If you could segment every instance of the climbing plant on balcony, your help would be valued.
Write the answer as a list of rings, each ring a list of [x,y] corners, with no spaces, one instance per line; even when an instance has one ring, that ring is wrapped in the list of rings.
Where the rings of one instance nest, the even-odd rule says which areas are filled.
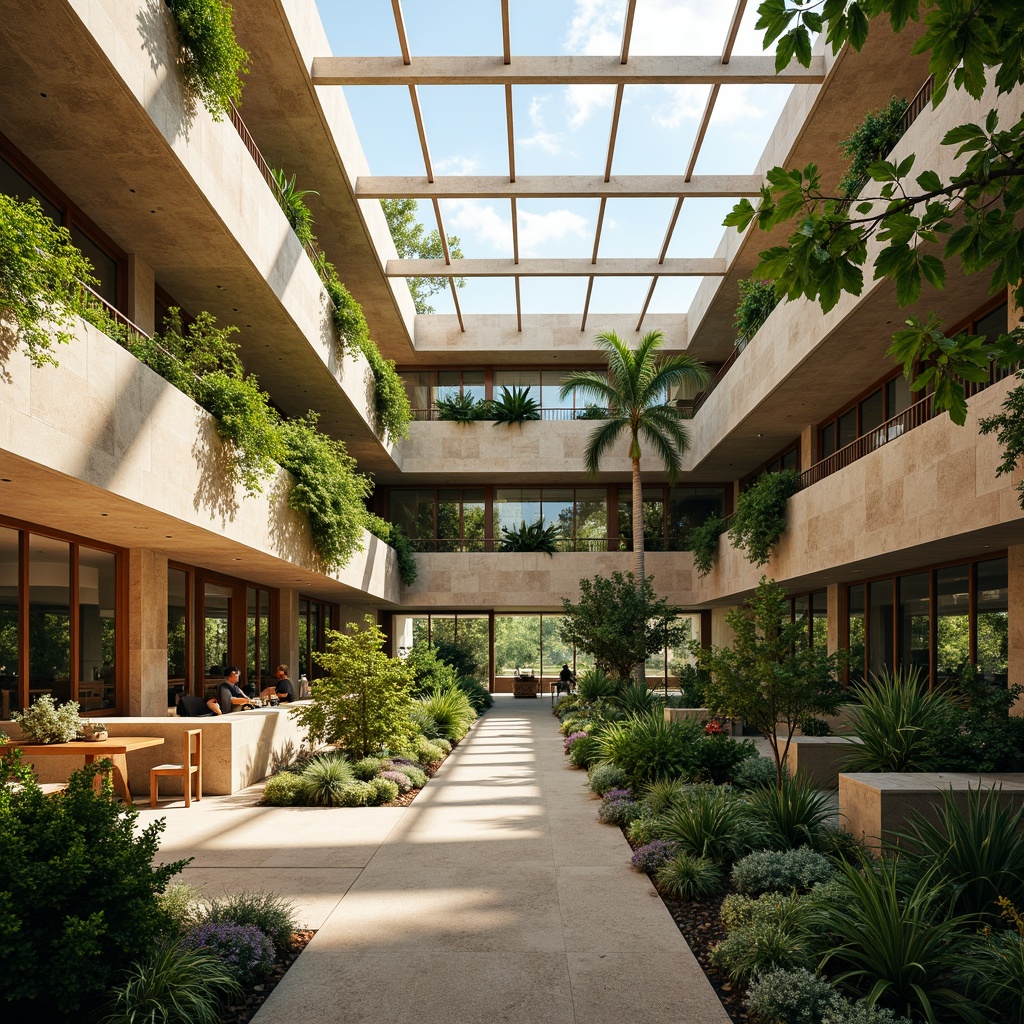
[[[878,111],[869,112],[849,136],[839,143],[839,148],[852,162],[836,187],[842,197],[853,200],[870,179],[869,170],[871,165],[885,158],[902,136],[904,129],[902,123],[908,104],[904,98],[893,97],[885,107]]]
[[[82,306],[83,292],[80,282],[96,283],[90,263],[71,242],[69,230],[51,221],[34,198],[24,202],[0,193],[0,367],[19,345],[34,365],[56,364],[53,349],[54,342],[64,344],[71,340],[70,325]]]
[[[719,516],[712,515],[701,524],[692,528],[689,533],[689,544],[693,552],[694,566],[701,578],[709,575],[713,568],[717,557],[719,538],[727,528],[725,523]]]
[[[372,513],[366,513],[366,528],[370,533],[391,546],[396,551],[399,577],[404,585],[411,585],[418,578],[418,567],[410,538],[405,533],[397,524],[389,523]]]
[[[773,282],[753,279],[739,281],[740,301],[735,312],[733,324],[738,340],[751,338],[759,329],[776,306],[778,301]]]
[[[305,197],[311,195],[319,195],[318,191],[298,188],[295,173],[289,180],[283,168],[270,171],[276,186],[277,199],[299,241],[305,246],[315,240],[312,214],[305,201]]]
[[[408,426],[412,419],[412,412],[404,386],[396,371],[394,362],[384,358],[370,336],[368,326],[361,306],[352,296],[339,278],[333,266],[322,255],[315,266],[332,301],[332,320],[336,330],[343,343],[362,353],[369,364],[374,380],[375,430],[394,444],[408,436]]]
[[[793,470],[765,474],[754,484],[739,496],[729,529],[729,536],[734,546],[744,551],[749,561],[758,566],[766,564],[786,528],[786,506],[789,499],[799,488],[799,477]]]
[[[232,103],[236,105],[241,102],[242,82],[241,75],[248,73],[249,54],[237,43],[232,26],[233,8],[222,0],[164,0],[176,24],[181,45],[179,63],[187,90],[206,107],[214,120],[222,120],[230,111]]]

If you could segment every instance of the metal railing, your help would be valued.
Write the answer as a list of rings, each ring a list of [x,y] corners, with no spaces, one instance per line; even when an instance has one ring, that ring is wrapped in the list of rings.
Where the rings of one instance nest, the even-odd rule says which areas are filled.
[[[913,99],[909,102],[899,124],[900,136],[902,137],[917,118],[929,104],[934,90],[934,78],[929,76]]]
[[[583,410],[560,407],[539,408],[540,420],[549,421],[594,420],[599,418]],[[440,408],[432,407],[428,409],[421,408],[412,410],[413,420],[424,421],[454,421],[449,417],[442,417]],[[494,422],[493,417],[485,416],[480,419],[485,422]]]
[[[487,553],[492,552],[517,553],[501,548],[502,538],[463,540],[452,538],[410,538],[413,551],[435,553]],[[631,552],[633,547],[629,537],[614,537],[594,536],[556,541],[556,553],[582,553]],[[672,536],[667,541],[663,538],[645,538],[645,552],[665,552],[692,551],[687,537]]]
[[[747,345],[750,338],[745,335],[737,340],[733,350],[725,361],[721,365],[709,384],[696,398],[693,402],[692,409],[688,418],[692,418],[722,381]]]
[[[229,118],[259,171],[273,192],[283,211],[286,207],[284,196],[274,176],[272,169],[262,154],[233,103],[230,105]],[[312,241],[303,244],[306,253],[318,273],[326,260],[324,253]]]

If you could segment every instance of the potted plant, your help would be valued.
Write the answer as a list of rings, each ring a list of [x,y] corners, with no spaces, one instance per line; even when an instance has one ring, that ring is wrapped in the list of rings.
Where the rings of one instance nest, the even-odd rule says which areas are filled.
[[[12,713],[12,719],[20,725],[26,741],[40,744],[61,743],[73,740],[79,732],[79,707],[76,701],[70,701],[62,705],[58,705],[51,694],[44,694],[38,698],[24,711]]]
[[[80,734],[82,739],[88,741],[105,741],[108,737],[108,733],[107,728],[104,723],[91,719],[80,720]]]

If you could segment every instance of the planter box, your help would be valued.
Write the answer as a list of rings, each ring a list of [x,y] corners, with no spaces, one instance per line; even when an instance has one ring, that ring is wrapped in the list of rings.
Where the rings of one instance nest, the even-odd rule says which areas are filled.
[[[812,737],[794,736],[790,745],[786,761],[791,777],[810,780],[818,789],[833,789],[837,787],[841,764],[850,749],[851,742],[861,743],[859,739],[836,736]]]

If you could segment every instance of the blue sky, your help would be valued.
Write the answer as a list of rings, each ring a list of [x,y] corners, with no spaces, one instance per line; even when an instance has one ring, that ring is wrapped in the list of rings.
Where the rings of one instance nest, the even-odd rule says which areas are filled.
[[[614,86],[519,87],[513,90],[517,174],[601,174],[605,169]],[[499,86],[421,87],[419,93],[435,174],[508,174],[504,90]],[[611,173],[679,174],[685,170],[709,88],[704,86],[627,86]],[[510,0],[512,54],[618,54],[626,0]],[[752,172],[789,93],[790,86],[723,86],[695,171],[699,174]],[[501,6],[498,0],[406,0],[403,9],[412,56],[501,54]],[[407,88],[400,87],[346,87],[345,93],[373,174],[421,175],[425,172]],[[720,53],[735,5],[729,0],[638,0],[630,55]],[[520,200],[518,210],[521,257],[591,257],[599,200]],[[317,0],[335,56],[401,54],[390,0]],[[599,256],[658,257],[674,204],[672,199],[616,199],[608,202]],[[504,200],[445,201],[441,203],[446,232],[460,236],[464,256],[478,258],[512,257],[510,204]],[[721,222],[733,200],[690,200],[685,201],[668,253],[669,257],[712,256],[722,234]],[[581,311],[585,295],[586,279],[522,280],[523,313]],[[638,313],[648,290],[649,278],[598,278],[589,307],[592,313]],[[513,281],[475,279],[458,293],[464,313],[514,312]],[[695,279],[662,279],[655,292],[651,313],[685,311],[698,284]],[[759,33],[755,33],[756,2],[749,2],[734,54],[762,53]],[[431,299],[439,313],[454,309],[446,292]],[[435,223],[430,203],[421,203],[421,219],[431,228]]]

